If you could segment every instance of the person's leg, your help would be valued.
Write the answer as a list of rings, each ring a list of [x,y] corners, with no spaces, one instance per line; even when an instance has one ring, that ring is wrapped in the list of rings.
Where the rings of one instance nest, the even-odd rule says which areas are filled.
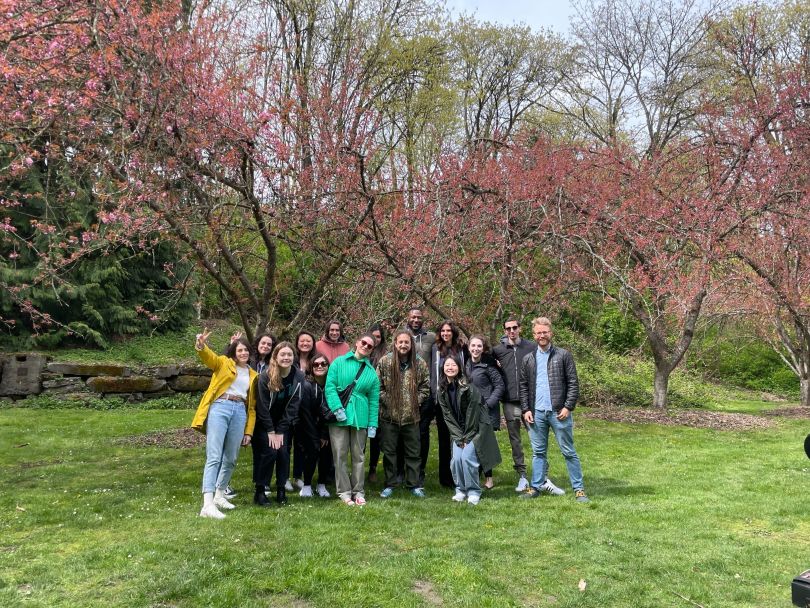
[[[526,477],[526,467],[520,433],[522,422],[522,416],[519,404],[512,402],[503,402],[503,408],[511,449],[514,469],[520,477]]]
[[[452,455],[450,434],[443,415],[438,415],[437,420],[438,458],[439,478],[440,484],[445,487],[454,487],[454,480],[450,467],[450,463]]]
[[[222,465],[220,469],[216,485],[216,489],[224,492],[230,481],[239,453],[241,442],[244,436],[244,432],[247,415],[243,404],[235,402],[229,402],[230,410],[230,417],[227,430],[225,434],[222,457]]]
[[[545,481],[547,465],[547,453],[549,426],[549,419],[553,416],[553,412],[535,412],[534,423],[528,425],[528,432],[532,448],[532,464],[531,487],[539,491]]]
[[[305,487],[311,487],[314,474],[318,459],[320,445],[317,433],[310,425],[305,425],[300,423],[296,427],[296,444],[301,447],[303,465],[301,475]]]
[[[481,494],[481,489],[479,477],[479,466],[480,466],[474,444],[470,443],[463,448],[461,458],[461,468],[464,479],[464,490],[468,496],[468,498],[473,497],[480,498]]]
[[[451,471],[455,481],[456,495],[454,498],[455,501],[459,496],[466,498],[466,493],[464,489],[463,462],[463,452],[461,447],[454,442],[451,442]]]
[[[573,416],[571,413],[566,420],[562,421],[557,420],[556,415],[552,413],[550,423],[556,439],[562,453],[565,459],[571,485],[574,490],[584,490],[584,483],[580,460],[574,448],[573,429]]]
[[[426,467],[429,455],[430,447],[430,427],[435,414],[435,409],[431,399],[420,411],[420,458],[419,481],[420,486],[424,485]]]
[[[399,443],[402,447],[402,451],[404,456],[405,486],[410,489],[421,487],[419,476],[420,452],[420,432],[419,425],[415,423],[406,425],[400,428],[400,439]]]
[[[226,402],[216,401],[210,406],[206,426],[206,460],[203,473],[202,490],[203,494],[214,493],[222,464],[225,439],[230,418],[230,412]]]
[[[400,426],[392,423],[380,421],[378,433],[382,433],[380,441],[380,446],[383,456],[384,482],[384,487],[393,487],[397,485],[396,478],[397,472],[396,468],[397,450],[397,446],[399,442]]]
[[[265,489],[269,483],[269,477],[272,471],[271,450],[269,446],[268,435],[265,430],[256,429],[252,437],[251,442],[254,460],[254,482],[255,486],[254,503],[261,506],[266,506],[268,503],[265,493]]]
[[[364,460],[367,435],[367,429],[359,429],[351,428],[350,435],[350,445],[352,462],[351,485],[351,493],[356,497],[364,498],[365,464]]]
[[[345,501],[351,500],[351,492],[352,488],[347,469],[347,463],[350,440],[350,432],[349,427],[343,427],[334,425],[330,425],[329,429],[330,435],[330,440],[335,468],[336,491],[339,497]]]
[[[381,433],[383,432],[382,423],[379,424],[377,435],[369,440],[369,481],[377,482],[377,469],[379,462],[381,450]]]

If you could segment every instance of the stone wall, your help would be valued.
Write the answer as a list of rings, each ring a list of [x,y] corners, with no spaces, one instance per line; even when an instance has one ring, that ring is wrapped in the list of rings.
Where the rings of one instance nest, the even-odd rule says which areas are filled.
[[[66,399],[79,400],[95,397],[116,396],[132,401],[138,401],[180,393],[198,393],[207,389],[212,372],[204,366],[192,365],[174,365],[147,367],[59,362],[52,362],[49,357],[35,353],[0,353],[0,398],[20,399],[32,395],[51,395]]]

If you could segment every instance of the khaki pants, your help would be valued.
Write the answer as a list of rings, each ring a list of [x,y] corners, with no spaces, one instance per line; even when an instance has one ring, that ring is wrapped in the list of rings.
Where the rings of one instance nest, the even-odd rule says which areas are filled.
[[[343,500],[348,500],[355,496],[364,497],[364,453],[367,435],[367,429],[357,429],[353,427],[329,425],[330,442],[334,460],[336,489],[338,496]],[[351,477],[348,472],[348,458],[351,452]]]

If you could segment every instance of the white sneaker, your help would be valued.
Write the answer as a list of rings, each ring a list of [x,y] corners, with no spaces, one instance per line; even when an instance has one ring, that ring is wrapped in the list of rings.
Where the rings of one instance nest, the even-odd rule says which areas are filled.
[[[200,512],[199,516],[205,518],[210,518],[219,520],[223,519],[227,516],[220,512],[217,508],[215,504],[211,504],[203,507]]]
[[[479,504],[480,498],[480,496],[476,495],[469,495],[467,498],[467,502],[472,505],[476,505]]]
[[[463,492],[459,490],[458,489],[452,498],[453,501],[458,502],[463,502],[467,499],[467,495]]]
[[[297,489],[303,489],[304,485],[305,485],[302,479],[295,479],[294,484]]]
[[[293,491],[293,487],[292,484],[289,479],[285,482],[285,490],[290,492]]]
[[[299,492],[299,496],[307,498],[309,498],[313,497],[313,493],[312,490],[311,485],[306,485],[302,486]]]
[[[551,495],[560,496],[565,494],[565,491],[557,486],[548,478],[547,478],[544,484],[542,484],[539,488],[541,492],[546,492]]]
[[[324,484],[318,484],[316,487],[316,493],[317,493],[319,497],[325,498],[329,498],[331,495]]]
[[[514,490],[519,493],[525,492],[529,486],[529,482],[525,476],[521,476],[517,485]]]
[[[223,495],[222,497],[215,497],[214,502],[215,507],[219,509],[231,510],[236,508],[234,504],[230,503]]]

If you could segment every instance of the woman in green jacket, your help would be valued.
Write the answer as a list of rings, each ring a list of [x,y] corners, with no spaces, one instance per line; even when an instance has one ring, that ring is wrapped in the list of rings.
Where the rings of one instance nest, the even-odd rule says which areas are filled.
[[[368,358],[375,345],[374,338],[366,332],[356,341],[354,350],[335,359],[329,368],[324,390],[328,406],[336,414],[337,422],[330,425],[329,432],[335,468],[336,488],[339,498],[347,505],[364,505],[364,454],[366,439],[377,435],[380,381]],[[351,477],[347,471],[349,451],[351,454]],[[354,382],[350,395],[340,394],[347,392]]]
[[[458,502],[466,501],[473,505],[478,504],[481,496],[481,487],[479,477],[479,466],[488,471],[501,462],[500,453],[488,413],[477,388],[464,378],[461,360],[456,354],[449,354],[445,360],[438,385],[438,402],[449,430],[452,445],[451,470],[457,490],[451,500]]]

